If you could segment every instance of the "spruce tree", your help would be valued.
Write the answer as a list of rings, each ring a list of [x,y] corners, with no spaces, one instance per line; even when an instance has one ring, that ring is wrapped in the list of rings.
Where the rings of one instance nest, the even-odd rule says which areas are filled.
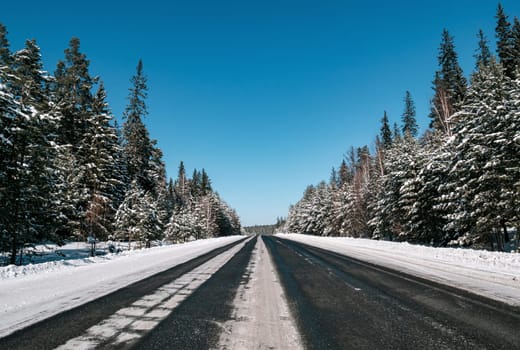
[[[400,141],[401,139],[401,132],[399,127],[397,123],[394,123],[393,128],[392,138],[393,142]]]
[[[514,23],[512,28],[513,48],[514,69],[516,74],[520,74],[520,21],[516,16],[514,19]]]
[[[90,63],[85,54],[80,52],[80,40],[77,38],[72,38],[69,43],[69,47],[65,51],[65,60],[58,62],[55,74],[55,82],[53,90],[53,97],[60,113],[62,114],[60,129],[60,138],[62,143],[70,145],[74,150],[74,155],[78,147],[84,134],[87,124],[86,120],[91,116],[93,98],[92,89],[98,79],[90,75],[89,70]]]
[[[501,250],[508,239],[507,227],[519,227],[518,197],[518,185],[520,181],[520,160],[518,156],[518,123],[518,111],[520,107],[520,87],[517,80],[510,79],[500,65],[492,60],[488,68],[482,69],[473,76],[471,88],[462,110],[457,115],[458,122],[454,137],[449,141],[455,155],[450,171],[450,185],[444,192],[451,193],[451,206],[454,210],[447,216],[449,221],[447,228],[459,235],[461,244],[471,244],[490,247]]]
[[[511,29],[511,25],[505,12],[501,4],[499,2],[496,15],[497,24],[495,30],[497,41],[497,51],[500,62],[505,70],[507,77],[513,78],[515,74],[514,40]]]
[[[203,196],[208,194],[208,193],[212,192],[211,181],[205,169],[202,169],[201,180],[201,188],[202,194]]]
[[[383,147],[386,148],[390,147],[392,143],[392,132],[390,128],[388,117],[386,111],[384,111],[384,114],[382,120],[381,119],[380,137]]]
[[[88,227],[88,232],[100,239],[106,239],[112,230],[112,219],[118,204],[118,190],[124,180],[120,171],[119,146],[116,129],[111,124],[113,117],[110,112],[106,99],[106,92],[101,81],[97,92],[93,98],[92,113],[89,119],[79,152],[81,159],[85,160],[84,182],[88,194],[85,217],[85,226]]]
[[[431,120],[430,126],[435,130],[449,134],[451,129],[451,115],[459,109],[465,95],[467,82],[459,65],[457,53],[456,54],[453,38],[446,29],[444,29],[439,50],[438,60],[440,68],[436,73],[433,83],[434,95],[432,102],[432,110],[430,114]]]
[[[148,132],[144,124],[143,119],[147,114],[147,109],[145,101],[147,97],[147,79],[143,71],[143,62],[139,60],[136,70],[136,74],[132,77],[131,82],[132,86],[129,90],[128,103],[123,116],[124,121],[122,133],[123,133],[123,149],[129,181],[137,181],[140,186],[147,191],[153,189],[154,185],[154,181],[150,179],[147,173],[150,169],[150,160],[152,156],[153,149],[153,145]]]
[[[177,179],[175,183],[175,188],[176,196],[179,202],[178,204],[182,206],[187,204],[188,200],[188,181],[183,161],[181,161],[179,165]]]
[[[5,68],[10,66],[11,60],[10,46],[9,42],[7,38],[8,32],[6,28],[3,24],[0,23],[0,66],[2,66],[5,70]]]
[[[149,248],[151,240],[160,238],[162,230],[172,211],[168,199],[166,173],[165,167],[162,157],[162,151],[156,146],[157,142],[150,139],[148,131],[143,121],[148,112],[145,101],[147,97],[147,79],[143,71],[143,64],[140,59],[136,69],[136,73],[132,78],[128,98],[129,102],[123,115],[124,121],[122,133],[123,139],[123,156],[125,163],[125,170],[127,178],[132,185],[128,191],[123,202],[118,210],[118,217],[123,218],[133,214],[124,212],[131,209],[140,218],[138,232],[136,231],[134,237],[145,243]],[[138,205],[129,205],[137,192],[147,199]],[[132,228],[123,226],[129,221],[120,220],[119,231],[132,230]]]
[[[409,137],[416,138],[418,131],[418,126],[416,120],[416,114],[414,102],[409,91],[406,91],[404,100],[405,104],[404,111],[402,115],[402,120],[403,124],[402,129],[403,134],[405,137]]]
[[[55,142],[52,137],[56,130],[56,117],[49,109],[49,105],[44,92],[45,73],[43,72],[39,48],[34,40],[27,40],[25,48],[13,54],[11,71],[14,77],[10,85],[9,95],[2,95],[10,105],[8,114],[2,113],[2,119],[8,118],[3,130],[3,136],[10,146],[3,150],[0,167],[2,174],[0,180],[2,208],[0,228],[7,235],[10,254],[10,263],[15,263],[18,249],[22,249],[25,243],[52,238],[55,228],[56,206],[54,186],[55,174],[53,163],[56,150],[54,146]]]
[[[350,171],[347,165],[345,160],[343,159],[340,165],[339,172],[339,185],[340,187],[344,186],[348,183],[350,182],[351,176]]]
[[[487,38],[485,36],[483,31],[480,29],[477,35],[478,39],[478,47],[474,56],[475,60],[475,65],[476,71],[482,66],[488,66],[491,60],[492,56],[491,52],[488,46]]]

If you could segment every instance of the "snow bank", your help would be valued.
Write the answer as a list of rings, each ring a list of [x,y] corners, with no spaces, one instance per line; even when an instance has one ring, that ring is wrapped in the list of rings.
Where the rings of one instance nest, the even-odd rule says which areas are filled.
[[[81,242],[77,243],[70,243],[64,246],[60,247],[52,245],[38,246],[37,249],[41,256],[37,259],[33,259],[40,261],[22,266],[11,265],[0,267],[0,281],[12,278],[19,278],[35,274],[49,273],[50,271],[72,269],[94,263],[105,263],[116,259],[125,258],[131,256],[139,257],[146,256],[154,256],[162,252],[166,252],[172,248],[176,249],[181,247],[189,249],[192,246],[199,246],[203,241],[194,241],[182,244],[139,249],[133,250],[124,250],[117,254],[107,254],[94,257],[89,257],[90,253],[90,245]],[[98,250],[104,246],[105,242],[97,245]],[[61,257],[56,253],[60,253],[66,257]]]
[[[243,236],[231,236],[196,241],[169,246],[123,252],[117,255],[111,254],[102,257],[57,261],[33,265],[2,267],[0,272],[0,337],[60,312],[74,307],[95,299],[130,284],[204,254],[212,250],[243,238]]]
[[[520,306],[520,254],[512,253],[495,252],[457,248],[435,248],[404,243],[340,237],[324,237],[295,234],[277,234],[281,238],[286,238],[332,251],[365,261],[380,265],[467,290],[480,295],[505,302],[512,305]]]

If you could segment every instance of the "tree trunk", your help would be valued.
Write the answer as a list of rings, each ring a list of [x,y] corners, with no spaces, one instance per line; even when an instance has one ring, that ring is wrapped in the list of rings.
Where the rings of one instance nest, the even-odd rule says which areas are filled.
[[[21,244],[19,256],[19,264],[17,264],[21,266],[23,263],[23,254],[24,244]]]
[[[507,244],[510,240],[510,238],[507,230],[507,226],[505,222],[504,221],[502,222],[503,236],[505,241]]]
[[[11,254],[9,262],[11,264],[16,264],[17,250],[17,238],[16,233],[14,233],[11,247]]]

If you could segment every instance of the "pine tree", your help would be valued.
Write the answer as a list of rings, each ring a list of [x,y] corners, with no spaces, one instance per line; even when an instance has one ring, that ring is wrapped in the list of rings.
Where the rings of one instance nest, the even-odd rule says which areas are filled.
[[[386,111],[384,111],[384,114],[382,120],[381,119],[380,137],[383,147],[386,148],[390,147],[392,143],[392,132],[390,128],[388,117]]]
[[[113,118],[109,110],[106,100],[106,93],[102,81],[92,102],[92,113],[89,119],[79,152],[80,158],[84,160],[85,176],[84,182],[88,196],[85,215],[85,225],[89,233],[100,239],[106,239],[112,230],[111,224],[118,202],[118,189],[124,180],[119,172],[120,168],[117,162],[122,160],[118,159],[119,147],[116,129],[110,124]]]
[[[393,128],[392,138],[393,142],[399,142],[401,139],[401,134],[400,129],[397,123],[394,123]]]
[[[153,151],[153,145],[148,132],[143,122],[143,118],[147,115],[147,110],[145,100],[147,97],[147,80],[144,74],[142,61],[140,60],[137,66],[136,73],[131,80],[132,85],[130,89],[128,98],[129,102],[125,110],[123,117],[125,121],[123,125],[123,151],[126,161],[129,181],[137,181],[141,187],[147,191],[152,190],[154,186],[154,181],[148,177],[148,172],[150,169],[150,161]]]
[[[475,60],[475,65],[476,71],[482,66],[488,66],[491,60],[492,56],[491,52],[488,46],[487,38],[485,36],[483,31],[479,29],[478,38],[478,48],[474,56]]]
[[[0,23],[0,66],[2,66],[5,70],[5,68],[10,66],[11,62],[11,57],[10,46],[9,42],[7,38],[8,31],[4,25]]]
[[[54,219],[56,215],[54,197],[55,170],[52,166],[55,153],[54,141],[48,135],[55,131],[57,119],[50,110],[48,102],[43,91],[45,78],[43,71],[39,49],[35,42],[27,40],[25,48],[13,54],[11,69],[13,76],[8,93],[1,93],[2,100],[9,105],[8,111],[2,112],[3,130],[2,138],[6,141],[8,147],[3,147],[0,168],[2,172],[0,187],[2,191],[1,199],[2,203],[0,226],[4,248],[8,247],[10,254],[10,263],[15,263],[18,249],[22,249],[25,243],[52,238]]]
[[[196,169],[194,169],[191,180],[189,183],[190,191],[192,196],[195,197],[199,197],[201,194],[201,173]]]
[[[459,64],[453,38],[445,28],[442,34],[442,39],[439,51],[438,59],[440,70],[436,72],[433,87],[435,93],[432,102],[432,110],[430,116],[432,120],[430,126],[435,130],[440,131],[449,135],[451,131],[451,115],[458,110],[465,96],[467,83]]]
[[[350,171],[347,165],[345,160],[343,159],[340,165],[339,172],[339,186],[342,187],[348,183],[350,182],[351,176]]]
[[[348,236],[357,237],[370,237],[371,233],[368,225],[369,217],[369,212],[368,207],[370,200],[371,193],[370,189],[373,172],[372,160],[367,145],[357,150],[357,157],[353,179],[350,186],[348,188],[347,205],[345,209],[347,213],[347,219],[344,223],[343,230]]]
[[[407,172],[407,179],[400,188],[400,204],[403,209],[403,231],[400,238],[410,242],[435,245],[445,245],[452,239],[443,232],[445,222],[444,213],[438,205],[440,197],[439,187],[443,185],[447,177],[451,154],[439,145],[441,139],[424,140],[422,144],[418,145]]]
[[[409,91],[406,91],[404,100],[405,104],[405,108],[402,117],[403,125],[402,130],[404,137],[409,137],[416,138],[418,131],[418,126],[416,120],[416,114],[414,102]]]
[[[202,193],[200,193],[204,196],[211,192],[212,192],[211,181],[205,169],[202,169],[201,180],[201,189]]]
[[[518,156],[518,111],[520,107],[520,87],[517,80],[510,79],[500,66],[492,60],[488,68],[482,69],[473,76],[467,100],[457,116],[458,122],[455,137],[449,140],[456,156],[450,170],[450,186],[443,192],[451,193],[450,202],[444,206],[454,208],[449,215],[447,229],[454,231],[460,244],[472,244],[503,249],[504,241],[509,240],[507,226],[519,227],[518,197],[518,185],[520,181],[520,160]]]
[[[379,193],[374,194],[374,201],[378,201],[373,207],[374,211],[369,222],[369,225],[373,231],[374,238],[381,239],[399,239],[404,240],[406,236],[405,224],[406,216],[405,206],[408,204],[403,199],[402,189],[404,184],[415,176],[416,170],[414,163],[416,158],[418,145],[417,140],[409,137],[395,142],[391,148],[387,150],[384,163],[385,175],[380,178]]]
[[[516,16],[514,19],[514,23],[512,29],[513,51],[514,66],[516,74],[518,75],[520,71],[520,21]]]
[[[501,4],[498,4],[497,12],[495,17],[497,20],[497,24],[495,29],[497,41],[497,51],[500,62],[505,70],[507,77],[513,78],[515,74],[514,40],[511,29],[511,25],[505,12]]]
[[[176,198],[178,199],[178,205],[187,205],[189,199],[188,192],[188,181],[186,176],[186,172],[183,161],[181,161],[179,165],[178,174],[177,179],[174,186],[176,194]]]
[[[99,79],[91,77],[89,70],[90,63],[85,54],[80,52],[80,40],[77,38],[72,38],[69,43],[69,47],[65,51],[65,61],[58,62],[55,74],[55,82],[53,90],[53,97],[61,115],[60,135],[61,143],[70,145],[74,150],[74,154],[79,145],[84,134],[87,123],[86,120],[90,117],[93,100],[92,89]]]

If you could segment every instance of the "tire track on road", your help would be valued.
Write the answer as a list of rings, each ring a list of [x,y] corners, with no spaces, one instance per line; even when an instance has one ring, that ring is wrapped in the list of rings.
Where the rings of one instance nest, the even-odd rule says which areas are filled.
[[[520,322],[520,313],[518,309],[459,290],[385,268],[361,262],[342,255],[291,241],[270,237],[265,240],[274,260],[306,345],[310,349],[487,349],[519,349],[520,337],[518,330]]]
[[[53,349],[65,343],[69,340],[83,335],[87,329],[93,327],[117,312],[136,302],[145,296],[153,293],[161,287],[186,274],[213,258],[241,243],[245,240],[241,240],[216,249],[172,268],[149,277],[92,301],[51,317],[28,327],[17,331],[4,338],[0,338],[0,349]]]

